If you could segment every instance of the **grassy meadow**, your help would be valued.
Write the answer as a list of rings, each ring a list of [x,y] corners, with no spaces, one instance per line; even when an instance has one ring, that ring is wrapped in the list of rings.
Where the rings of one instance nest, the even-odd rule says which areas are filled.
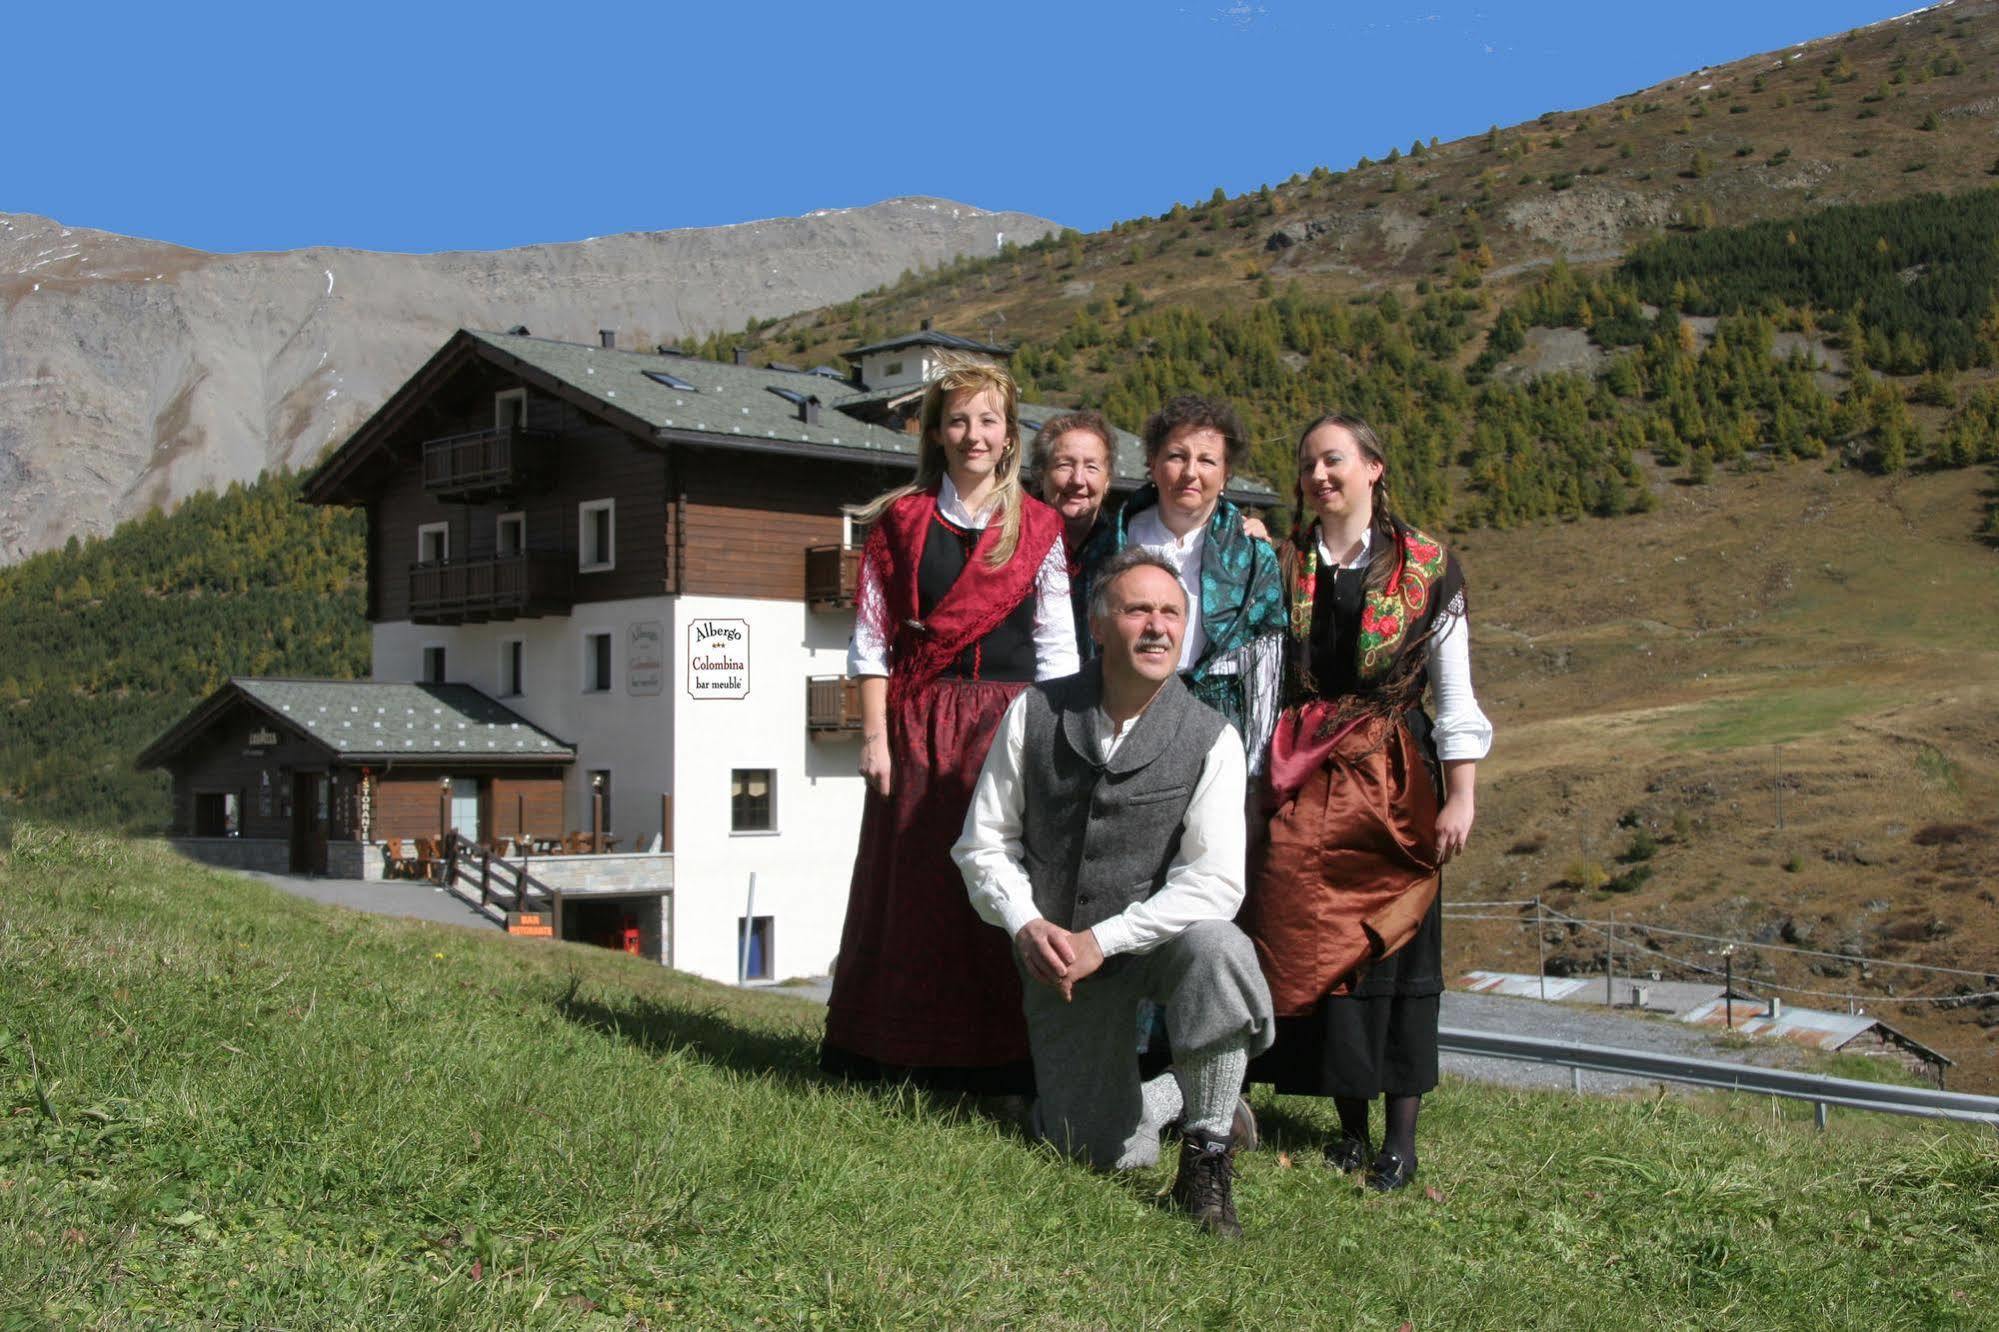
[[[1756,1102],[1670,1097],[1598,1100],[1447,1084],[1426,1109],[1419,1186],[1392,1199],[1368,1196],[1313,1163],[1334,1125],[1313,1101],[1264,1099],[1267,1149],[1244,1158],[1238,1193],[1248,1237],[1234,1245],[1210,1241],[1158,1204],[1171,1166],[1120,1179],[1075,1168],[955,1102],[832,1086],[813,1070],[819,1009],[774,993],[738,993],[603,951],[356,915],[290,900],[252,882],[188,866],[153,845],[20,824],[0,875],[0,1327],[1017,1327],[1985,1327],[1999,1298],[1999,1144],[1987,1133],[1841,1115],[1824,1137]]]

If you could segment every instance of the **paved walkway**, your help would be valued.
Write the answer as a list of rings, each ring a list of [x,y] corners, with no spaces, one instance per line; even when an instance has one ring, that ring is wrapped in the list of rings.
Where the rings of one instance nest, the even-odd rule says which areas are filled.
[[[367,881],[278,874],[256,871],[237,871],[294,896],[359,911],[476,928],[497,929],[497,925],[457,897],[432,884],[416,881]]]

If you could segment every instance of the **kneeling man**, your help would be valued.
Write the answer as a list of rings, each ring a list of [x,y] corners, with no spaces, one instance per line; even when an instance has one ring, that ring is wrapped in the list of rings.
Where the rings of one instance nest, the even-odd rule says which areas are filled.
[[[1178,1120],[1182,1146],[1173,1198],[1211,1233],[1240,1235],[1232,1199],[1233,1153],[1253,1129],[1239,1096],[1248,1059],[1272,1044],[1272,1006],[1252,945],[1232,922],[1245,887],[1245,753],[1233,726],[1190,694],[1176,674],[1188,606],[1177,573],[1160,555],[1134,547],[1108,560],[1097,582],[1088,623],[1101,655],[1077,675],[1034,685],[1009,706],[984,766],[955,856],[980,917],[1009,931],[1025,981],[1025,1011],[1039,1092],[1034,1131],[1093,1166],[1127,1168],[1156,1162],[1161,1130]],[[1141,1085],[1136,1051],[1139,1005],[1148,1000],[1163,1006],[1176,1062],[1172,1072]]]

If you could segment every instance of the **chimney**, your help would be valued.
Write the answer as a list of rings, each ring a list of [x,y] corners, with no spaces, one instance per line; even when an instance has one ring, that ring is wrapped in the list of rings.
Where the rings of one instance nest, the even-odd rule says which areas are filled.
[[[920,331],[925,332],[932,331],[933,320],[929,317],[925,317],[920,322]]]
[[[821,403],[819,398],[815,396],[807,396],[800,407],[800,418],[803,423],[810,425],[819,425]]]
[[[750,359],[750,350],[747,346],[739,345],[733,349],[733,363],[738,366],[748,366]]]
[[[616,335],[615,330],[607,329],[599,329],[600,347],[607,349],[616,349]]]
[[[1780,1019],[1782,1015],[1782,1000],[1777,996],[1773,995],[1769,1000],[1768,1017],[1774,1021]]]

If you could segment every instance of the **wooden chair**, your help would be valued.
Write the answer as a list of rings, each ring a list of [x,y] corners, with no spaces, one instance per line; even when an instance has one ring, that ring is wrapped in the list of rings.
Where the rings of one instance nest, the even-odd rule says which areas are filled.
[[[385,838],[382,847],[385,860],[384,875],[388,878],[409,878],[415,876],[416,868],[402,838]]]
[[[438,839],[418,836],[415,840],[415,868],[419,876],[426,879],[436,879],[442,873],[442,857],[440,852]]]

